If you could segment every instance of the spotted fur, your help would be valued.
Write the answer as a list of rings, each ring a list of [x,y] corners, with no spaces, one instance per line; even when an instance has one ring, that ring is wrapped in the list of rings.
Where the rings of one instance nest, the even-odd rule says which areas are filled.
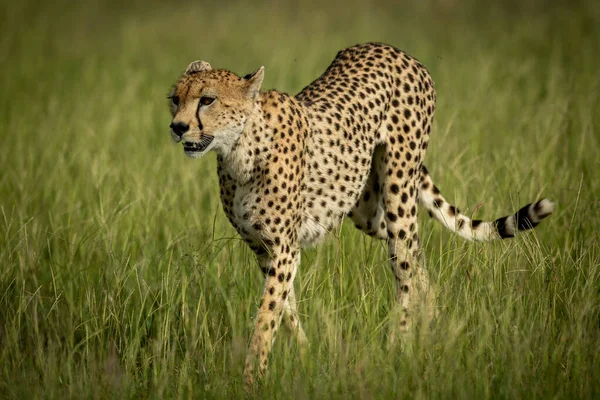
[[[440,222],[449,229],[464,238],[470,240],[486,241],[513,237],[520,231],[524,231],[536,227],[541,221],[553,212],[554,206],[552,202],[547,199],[543,199],[525,206],[512,215],[502,217],[490,222],[472,219],[461,213],[459,209],[447,202],[433,182],[425,166],[421,165],[421,172],[420,191],[419,198],[420,202],[428,211],[431,217]]]
[[[552,212],[552,202],[542,200],[524,207],[515,214],[492,222],[470,220],[442,197],[423,164],[435,108],[435,88],[429,73],[420,62],[394,47],[381,44],[363,44],[340,51],[324,74],[294,96],[274,91],[260,91],[265,68],[241,77],[225,70],[215,70],[205,61],[192,62],[171,93],[172,135],[176,142],[182,142],[187,156],[199,157],[212,150],[216,150],[221,199],[225,214],[256,255],[265,277],[265,284],[245,369],[246,383],[252,384],[257,365],[259,377],[265,372],[270,348],[282,319],[303,343],[307,340],[298,318],[293,283],[300,261],[301,249],[319,242],[348,216],[358,228],[373,236],[387,241],[390,263],[396,282],[400,332],[409,328],[412,304],[430,289],[420,250],[417,221],[417,206],[420,201],[435,219],[463,237],[478,240],[511,237],[518,231],[532,228]]]

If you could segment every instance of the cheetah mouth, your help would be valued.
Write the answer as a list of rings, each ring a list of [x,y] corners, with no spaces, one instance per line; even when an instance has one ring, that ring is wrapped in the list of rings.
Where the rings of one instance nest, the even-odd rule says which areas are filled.
[[[185,153],[196,153],[205,151],[207,149],[214,139],[214,136],[204,135],[206,134],[201,134],[199,142],[183,142],[183,146]]]

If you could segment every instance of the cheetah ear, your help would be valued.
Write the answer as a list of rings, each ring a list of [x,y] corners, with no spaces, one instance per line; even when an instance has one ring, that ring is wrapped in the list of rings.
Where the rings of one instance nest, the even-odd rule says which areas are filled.
[[[185,72],[185,74],[192,74],[197,72],[213,70],[211,66],[208,62],[204,61],[197,60],[189,64]]]
[[[253,72],[244,76],[242,79],[246,82],[247,88],[247,93],[248,97],[252,98],[256,98],[259,93],[264,76],[264,66],[261,66],[260,68]]]

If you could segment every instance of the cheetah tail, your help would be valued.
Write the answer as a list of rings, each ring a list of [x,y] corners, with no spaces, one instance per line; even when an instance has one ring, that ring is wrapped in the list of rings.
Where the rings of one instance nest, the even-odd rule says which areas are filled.
[[[422,164],[419,197],[419,201],[428,211],[430,216],[440,222],[453,232],[468,240],[486,241],[514,237],[517,232],[533,228],[553,212],[554,205],[549,199],[543,199],[525,206],[512,215],[501,217],[492,222],[477,220],[472,220],[460,212],[458,208],[450,204],[444,199],[439,190],[434,184],[425,166]]]

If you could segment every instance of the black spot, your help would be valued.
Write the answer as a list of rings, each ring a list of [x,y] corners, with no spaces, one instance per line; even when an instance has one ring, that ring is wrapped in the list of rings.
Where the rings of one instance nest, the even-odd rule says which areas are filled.
[[[273,301],[269,303],[269,310],[273,311],[276,305],[276,303],[277,302]]]
[[[408,270],[410,266],[408,262],[404,261],[399,264],[400,268],[404,270]]]
[[[509,238],[514,236],[514,235],[511,231],[510,234],[507,230],[506,221],[508,217],[502,217],[493,222],[496,228],[496,229],[501,238]]]
[[[392,193],[396,194],[399,193],[399,186],[396,184],[392,184],[390,188],[392,192]]]
[[[515,215],[515,219],[517,222],[517,226],[518,230],[522,231],[523,230],[527,230],[533,228],[539,224],[532,221],[529,217],[529,209],[532,204],[528,204],[520,209]]]
[[[472,220],[471,222],[471,226],[474,230],[475,229],[484,221],[480,220]]]

